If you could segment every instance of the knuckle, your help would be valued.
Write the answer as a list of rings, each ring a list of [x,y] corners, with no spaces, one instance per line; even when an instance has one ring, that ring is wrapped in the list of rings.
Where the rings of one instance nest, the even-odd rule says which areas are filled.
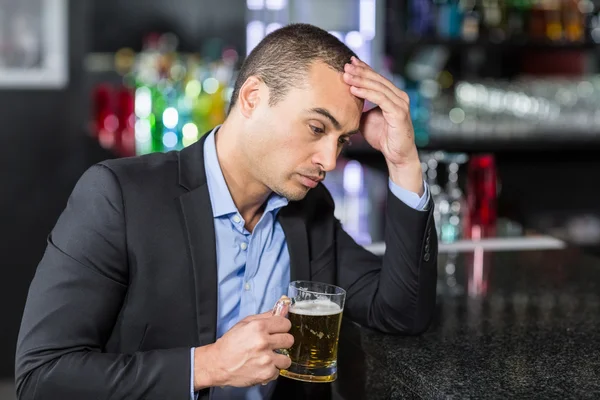
[[[258,349],[263,349],[267,347],[268,347],[268,343],[267,339],[263,336],[260,336],[256,339],[255,344]]]
[[[264,369],[259,375],[259,379],[262,381],[268,381],[272,380],[273,376],[273,371],[270,369]]]
[[[253,334],[259,333],[259,326],[257,322],[258,321],[251,321],[247,323],[246,326],[249,332],[250,332]]]
[[[254,328],[257,332],[262,332],[266,331],[266,321],[264,320],[255,320],[254,322],[253,320]]]
[[[272,360],[271,356],[265,354],[259,357],[259,364],[263,366],[267,366],[272,364]]]
[[[270,380],[270,375],[266,373],[262,372],[258,374],[257,378],[258,382],[264,383]]]

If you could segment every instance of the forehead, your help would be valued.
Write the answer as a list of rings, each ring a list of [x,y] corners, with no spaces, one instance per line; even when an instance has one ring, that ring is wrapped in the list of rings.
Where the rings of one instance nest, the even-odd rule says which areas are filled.
[[[319,62],[311,65],[302,95],[303,100],[296,104],[302,104],[302,108],[306,109],[317,108],[324,108],[331,112],[346,129],[353,129],[357,128],[359,123],[363,105],[363,101],[355,96],[350,91],[350,86],[343,81],[343,77],[341,72],[336,71],[324,63]]]

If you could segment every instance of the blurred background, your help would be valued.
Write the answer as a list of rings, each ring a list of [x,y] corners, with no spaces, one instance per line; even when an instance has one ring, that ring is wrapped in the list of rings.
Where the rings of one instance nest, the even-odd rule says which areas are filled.
[[[334,33],[366,61],[410,95],[412,116],[426,180],[436,201],[436,223],[441,242],[449,246],[482,237],[521,237],[536,233],[551,235],[600,255],[600,156],[600,0],[219,0],[0,0],[0,120],[3,126],[0,144],[2,260],[0,274],[0,380],[13,380],[15,343],[28,287],[45,247],[46,239],[78,178],[90,165],[104,159],[180,149],[191,144],[224,119],[236,74],[247,53],[269,32],[291,22],[309,22]],[[360,244],[377,248],[382,240],[387,179],[383,157],[358,138],[343,153],[336,171],[325,180],[336,201],[336,212],[347,230]],[[0,390],[0,398],[10,398],[12,389]]]

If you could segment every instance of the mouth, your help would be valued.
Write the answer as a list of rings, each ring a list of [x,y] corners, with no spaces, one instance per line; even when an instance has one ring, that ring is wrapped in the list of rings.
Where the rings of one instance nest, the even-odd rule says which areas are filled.
[[[320,177],[314,177],[310,176],[300,175],[300,180],[303,185],[307,187],[312,188],[316,187],[323,179]]]

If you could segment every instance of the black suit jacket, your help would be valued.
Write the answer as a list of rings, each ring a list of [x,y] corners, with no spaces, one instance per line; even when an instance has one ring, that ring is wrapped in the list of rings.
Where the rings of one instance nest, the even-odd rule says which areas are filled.
[[[76,185],[65,209],[48,238],[47,248],[30,287],[18,340],[16,358],[16,380],[18,396],[21,400],[46,399],[190,399],[190,348],[215,342],[217,310],[217,273],[215,235],[210,199],[205,176],[202,140],[180,152],[158,153],[138,157],[105,161],[88,169]],[[281,210],[278,217],[286,236],[290,254],[291,280],[304,279],[336,284],[348,290],[344,316],[379,331],[390,333],[417,334],[425,330],[432,316],[435,300],[437,244],[432,214],[433,203],[423,212],[412,209],[390,194],[387,202],[386,253],[382,260],[355,243],[343,230],[334,216],[333,200],[323,185],[318,185],[302,201],[292,202]],[[199,396],[206,399],[210,391],[204,390]]]

